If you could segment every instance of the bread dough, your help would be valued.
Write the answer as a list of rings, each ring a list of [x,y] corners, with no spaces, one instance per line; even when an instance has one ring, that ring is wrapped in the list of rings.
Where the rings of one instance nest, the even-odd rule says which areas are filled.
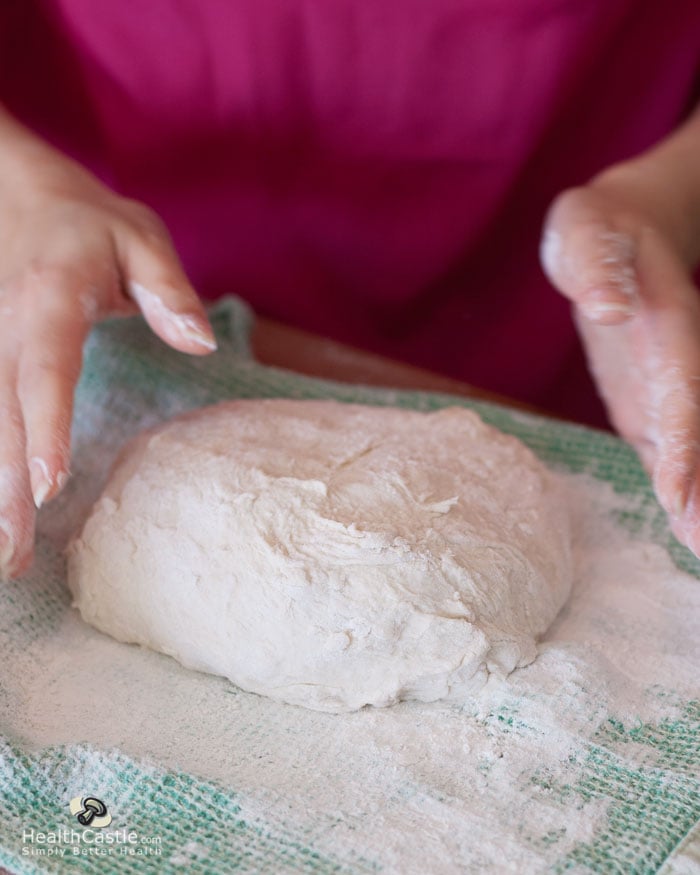
[[[456,407],[429,413],[319,401],[255,400],[227,402],[182,416],[137,437],[125,448],[81,533],[69,546],[69,584],[83,619],[121,641],[138,643],[170,655],[187,667],[224,676],[243,689],[314,709],[336,712],[390,704],[402,699],[462,699],[478,691],[492,673],[502,676],[536,657],[536,638],[547,629],[570,592],[571,554],[568,515],[555,478],[522,443],[485,425],[475,413]]]

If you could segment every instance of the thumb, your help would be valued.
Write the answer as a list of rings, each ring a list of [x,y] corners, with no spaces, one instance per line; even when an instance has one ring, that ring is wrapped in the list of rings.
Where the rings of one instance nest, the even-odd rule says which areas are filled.
[[[606,215],[606,211],[586,188],[567,190],[555,200],[546,217],[540,249],[540,258],[543,270],[554,286],[577,306],[585,317],[598,324],[611,325],[624,322],[635,313],[639,294],[639,282],[636,264],[637,254],[637,240],[630,234],[619,231]]]

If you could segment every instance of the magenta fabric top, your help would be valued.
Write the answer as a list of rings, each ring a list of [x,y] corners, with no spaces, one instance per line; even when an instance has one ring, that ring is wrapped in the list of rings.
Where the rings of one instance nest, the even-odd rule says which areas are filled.
[[[236,292],[265,314],[596,423],[602,417],[565,302],[549,287],[538,266],[537,245],[544,212],[555,193],[649,146],[679,123],[696,98],[700,44],[700,1],[691,0],[187,0],[7,0],[0,5],[0,101],[50,140],[88,165],[118,190],[153,206],[168,224],[190,277],[205,298]]]

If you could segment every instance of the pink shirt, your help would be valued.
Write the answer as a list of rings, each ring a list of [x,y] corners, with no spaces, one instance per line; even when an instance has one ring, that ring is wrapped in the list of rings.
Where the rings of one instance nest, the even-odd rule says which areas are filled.
[[[120,191],[153,206],[167,222],[193,283],[205,298],[235,291],[262,313],[590,421],[601,422],[601,410],[585,368],[566,302],[550,289],[538,266],[537,243],[545,209],[555,193],[651,145],[683,119],[696,95],[700,49],[699,0],[180,0],[118,0],[16,0],[0,4],[0,100],[60,147],[79,158]]]

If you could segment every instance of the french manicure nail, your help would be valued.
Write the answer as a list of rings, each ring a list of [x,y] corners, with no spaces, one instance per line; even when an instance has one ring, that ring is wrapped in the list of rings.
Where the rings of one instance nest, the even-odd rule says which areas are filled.
[[[672,512],[674,517],[679,518],[683,516],[686,506],[686,493],[684,489],[678,489],[674,495],[672,507]]]
[[[29,465],[31,489],[35,505],[38,510],[41,507],[45,500],[51,489],[51,480],[47,463],[39,457],[33,457],[30,461]]]
[[[172,314],[172,320],[181,336],[185,339],[195,343],[209,350],[214,351],[218,348],[216,341],[211,333],[206,329],[202,327],[194,317],[177,314]]]
[[[4,524],[0,521],[0,578],[5,581],[9,576],[10,566],[14,557],[15,545]]]
[[[37,509],[41,508],[47,497],[54,489],[56,494],[61,491],[68,479],[69,475],[67,471],[61,471],[52,479],[46,461],[39,457],[34,457],[29,461],[30,480],[33,498]]]
[[[154,293],[140,284],[132,281],[129,285],[131,296],[144,310],[148,309],[155,315],[168,320],[181,338],[187,340],[211,351],[215,351],[218,347],[212,332],[205,320],[200,317],[174,312]]]

